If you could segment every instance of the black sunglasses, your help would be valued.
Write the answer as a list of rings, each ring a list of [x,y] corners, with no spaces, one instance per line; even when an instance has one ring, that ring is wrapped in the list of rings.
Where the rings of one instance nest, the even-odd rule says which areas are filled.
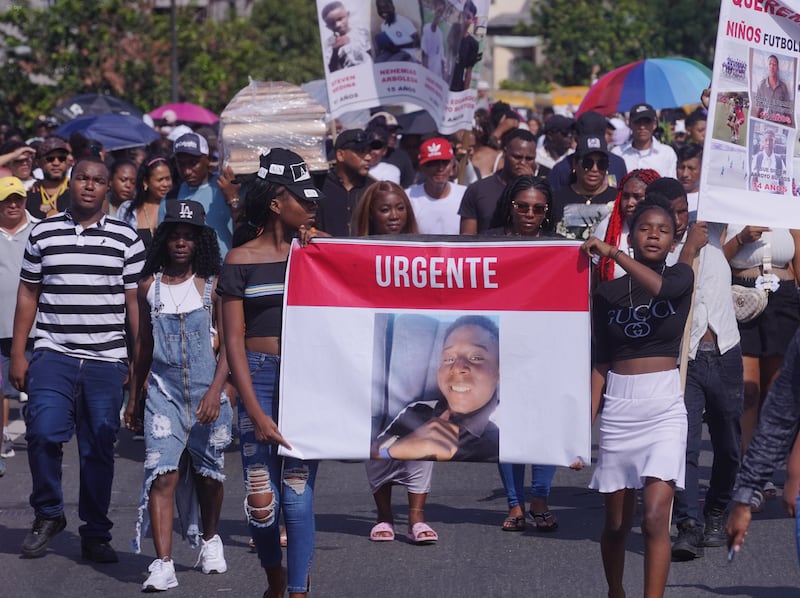
[[[582,158],[581,163],[582,168],[587,171],[592,169],[596,165],[599,171],[606,171],[609,166],[609,159],[605,157],[597,159],[596,160],[587,156],[587,157]]]
[[[60,162],[64,162],[68,159],[66,154],[51,154],[46,156],[45,157],[45,161],[49,163],[51,163],[57,160]]]

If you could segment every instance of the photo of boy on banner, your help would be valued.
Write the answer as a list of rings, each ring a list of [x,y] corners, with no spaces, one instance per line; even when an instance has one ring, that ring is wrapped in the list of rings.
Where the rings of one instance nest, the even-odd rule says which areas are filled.
[[[751,121],[751,137],[749,145],[751,158],[750,169],[750,184],[753,191],[777,194],[786,194],[788,189],[789,177],[786,160],[787,152],[787,134],[785,129],[757,122]]]
[[[751,49],[750,54],[753,106],[752,115],[759,119],[792,127],[794,126],[794,95],[791,91],[795,89],[796,73],[796,59],[762,50]]]
[[[376,51],[375,62],[411,62],[420,63],[420,30],[421,17],[418,3],[414,3],[416,9],[413,15],[406,15],[398,14],[397,9],[393,0],[375,0],[375,11],[380,20],[380,31],[374,36]],[[411,3],[407,2],[397,2],[404,8]]]
[[[322,8],[320,15],[322,22],[321,31],[329,30],[332,34],[323,40],[323,55],[326,68],[331,73],[344,68],[355,66],[360,64],[372,62],[372,46],[369,32],[365,27],[357,26],[355,16],[344,2],[335,0],[328,3]]]
[[[376,314],[375,331],[373,385],[373,437],[371,454],[374,459],[485,461],[497,461],[499,450],[499,429],[492,419],[499,401],[500,366],[499,361],[499,331],[496,319],[480,315],[436,318],[417,314]]]

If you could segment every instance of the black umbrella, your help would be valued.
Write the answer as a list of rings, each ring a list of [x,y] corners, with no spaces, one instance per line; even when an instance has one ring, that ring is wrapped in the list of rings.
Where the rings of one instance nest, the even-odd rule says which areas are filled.
[[[424,110],[419,110],[414,112],[403,114],[396,117],[401,128],[401,132],[405,134],[416,134],[423,135],[437,132],[437,126],[435,122],[428,112]]]
[[[143,112],[124,100],[109,95],[97,94],[86,94],[75,96],[58,105],[53,114],[63,123],[79,117],[112,113],[128,115],[141,119]]]

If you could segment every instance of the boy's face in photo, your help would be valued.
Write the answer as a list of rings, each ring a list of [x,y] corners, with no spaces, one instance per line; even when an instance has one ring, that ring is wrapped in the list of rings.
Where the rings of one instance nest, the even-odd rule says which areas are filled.
[[[454,329],[447,337],[444,342],[437,378],[439,388],[447,401],[451,412],[461,414],[468,414],[476,411],[488,403],[495,394],[499,379],[499,342],[483,327],[471,323]]]
[[[338,36],[342,36],[348,33],[349,29],[349,14],[344,7],[338,7],[330,11],[325,18],[325,22],[328,29]]]

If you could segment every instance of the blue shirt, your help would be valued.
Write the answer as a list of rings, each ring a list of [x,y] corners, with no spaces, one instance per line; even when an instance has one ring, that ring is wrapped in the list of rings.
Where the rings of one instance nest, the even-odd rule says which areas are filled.
[[[190,187],[185,181],[180,185],[177,196],[177,200],[188,199],[196,201],[203,205],[206,215],[206,224],[216,232],[221,255],[224,260],[228,250],[232,248],[233,224],[230,209],[227,204],[223,193],[217,184],[218,175],[212,175],[208,182],[196,187]],[[166,211],[165,201],[159,206],[159,222],[163,221]]]

